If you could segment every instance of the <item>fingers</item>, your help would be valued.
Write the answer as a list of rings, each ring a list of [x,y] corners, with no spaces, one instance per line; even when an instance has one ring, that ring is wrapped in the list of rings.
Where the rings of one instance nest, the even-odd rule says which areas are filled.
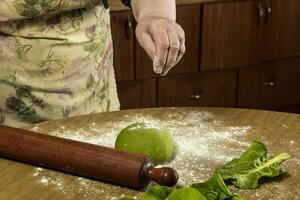
[[[142,27],[138,25],[136,29],[136,37],[141,46],[146,52],[148,55],[152,60],[154,59],[155,49],[155,45],[150,33],[150,32],[143,30],[143,27]]]
[[[166,31],[162,30],[156,30],[152,32],[155,45],[155,52],[153,62],[153,68],[155,73],[162,74],[164,70],[168,56],[169,46],[169,41],[168,34]]]
[[[151,36],[152,35],[150,35],[146,33],[144,33],[143,36],[143,42],[141,42],[142,46],[148,55],[152,60],[154,60],[155,50],[156,52],[155,48],[155,44]]]
[[[161,75],[166,75],[169,71],[171,68],[175,66],[176,62],[179,52],[180,44],[177,32],[174,30],[172,29],[168,31],[169,47],[168,52],[168,56],[165,67],[164,66],[163,74]]]
[[[163,77],[164,76],[180,61],[183,56],[185,52],[185,34],[183,30],[180,25],[176,24],[175,25],[166,28],[168,36],[168,44],[164,44],[164,51],[166,51],[166,47],[168,46],[167,53],[168,51],[167,56],[165,64],[160,67],[164,70],[160,73]],[[159,63],[162,64],[162,62]]]
[[[177,25],[176,27],[178,35],[180,45],[179,50],[179,52],[176,60],[175,65],[180,61],[184,54],[186,50],[185,43],[185,33],[183,29],[182,30],[181,26]]]

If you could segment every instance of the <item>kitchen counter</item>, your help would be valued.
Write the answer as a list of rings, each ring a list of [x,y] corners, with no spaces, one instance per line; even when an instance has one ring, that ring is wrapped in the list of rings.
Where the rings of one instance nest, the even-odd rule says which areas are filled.
[[[182,5],[197,4],[204,3],[221,2],[225,2],[238,1],[236,0],[176,0],[176,4],[178,5]],[[124,6],[121,2],[121,0],[110,0],[110,3],[109,1],[111,11],[116,11],[129,10],[128,8]],[[255,1],[253,0],[238,0],[241,1]]]
[[[43,123],[29,128],[35,131],[76,140],[113,147],[115,138],[121,129],[130,124],[139,121],[157,123],[169,129],[177,145],[177,152],[173,161],[167,165],[177,169],[180,177],[179,184],[184,185],[203,181],[210,177],[214,170],[233,158],[237,157],[255,140],[264,142],[267,146],[271,155],[283,152],[287,152],[294,156],[291,160],[284,162],[284,169],[289,174],[263,184],[256,190],[243,190],[233,189],[233,192],[238,194],[249,200],[264,199],[274,199],[278,200],[295,199],[300,196],[299,172],[300,164],[300,115],[284,113],[252,110],[213,108],[159,108],[153,109],[130,110],[117,112],[110,112],[83,116]],[[59,200],[72,199],[105,200],[118,199],[124,195],[140,197],[142,192],[101,182],[65,174],[20,163],[0,158],[0,199],[26,200],[51,199]]]

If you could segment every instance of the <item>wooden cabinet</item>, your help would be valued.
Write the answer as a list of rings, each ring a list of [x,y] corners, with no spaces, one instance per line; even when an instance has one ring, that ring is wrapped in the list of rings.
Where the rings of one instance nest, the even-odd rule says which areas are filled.
[[[223,70],[225,71],[204,72],[185,75],[174,76],[165,78],[159,79],[158,84],[158,106],[204,106],[227,107],[235,107],[235,96],[236,88],[237,72],[234,70]]]
[[[201,69],[205,70],[214,69],[228,68],[253,65],[258,62],[257,52],[259,35],[258,14],[258,9],[259,1],[240,1],[236,2],[203,4],[203,25],[201,57]]]
[[[297,55],[300,48],[298,41],[300,34],[299,30],[300,24],[300,0],[266,0],[265,2],[266,10],[265,23],[262,27],[261,35],[261,41],[260,56],[261,60],[273,60],[283,58],[293,57]]]
[[[120,82],[117,84],[119,99],[120,99],[121,109],[143,108],[156,107],[156,80],[154,79],[145,79],[147,80],[136,81]]]
[[[111,25],[113,41],[114,57],[114,67],[117,81],[124,81],[133,80],[134,78],[134,28],[133,17],[130,11],[124,11],[120,12],[115,12],[111,13],[111,21],[112,27]]]
[[[199,38],[200,32],[200,18],[201,14],[200,9],[200,5],[194,5],[190,6],[181,6],[177,8],[177,22],[182,26],[185,31],[186,37],[186,47],[187,51],[182,60],[170,71],[168,75],[185,73],[192,72],[197,72],[199,68],[199,56],[200,36]],[[137,79],[142,79],[152,77],[156,77],[155,73],[153,72],[152,61],[136,41],[136,75]]]
[[[119,97],[122,109],[141,108],[161,106],[199,106],[236,107],[275,110],[300,113],[300,28],[299,24],[300,18],[300,0],[237,0],[223,1],[219,2],[177,6],[177,21],[185,31],[187,52],[181,61],[165,78],[154,74],[151,60],[139,45],[135,38],[135,23],[131,11],[120,11],[111,13],[112,32],[114,45],[114,63],[116,74]]]
[[[219,2],[221,3],[204,4],[203,23],[203,31],[201,55],[201,66],[203,70],[229,68],[246,66],[250,66],[265,61],[292,57],[299,55],[300,43],[300,30],[299,26],[300,14],[300,0],[259,0],[257,1],[234,1],[229,3]]]
[[[239,107],[247,108],[268,109],[279,109],[284,107],[296,105],[300,105],[300,58],[293,59],[275,62],[271,62],[255,67],[251,67],[240,69],[239,80],[238,103]]]

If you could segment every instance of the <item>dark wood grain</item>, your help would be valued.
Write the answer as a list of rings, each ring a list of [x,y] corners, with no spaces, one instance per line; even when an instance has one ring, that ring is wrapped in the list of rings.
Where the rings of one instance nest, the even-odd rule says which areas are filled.
[[[195,73],[193,74],[176,76],[172,77],[167,77],[158,81],[159,85],[158,98],[159,106],[211,106],[234,107],[235,105],[236,80],[237,76],[237,72],[234,70],[225,70],[223,71],[219,71]]]
[[[204,4],[203,31],[201,55],[201,69],[205,70],[212,69],[230,68],[234,67],[247,66],[258,62],[257,50],[259,34],[259,27],[257,21],[257,1],[239,1],[241,2],[220,3]]]
[[[266,22],[263,26],[261,34],[262,36],[261,40],[260,57],[261,60],[270,60],[283,58],[292,57],[297,55],[297,50],[299,47],[297,43],[297,37],[300,37],[298,32],[300,25],[299,26],[300,16],[300,4],[299,0],[267,0],[272,11],[268,16]]]
[[[174,74],[178,74],[198,71],[199,67],[199,62],[200,28],[200,18],[201,14],[200,9],[200,5],[192,5],[190,6],[183,6],[177,7],[177,21],[183,28],[185,32],[186,36],[186,53],[182,59],[169,73],[169,75]],[[153,72],[153,67],[152,61],[136,41],[136,75],[137,79],[142,79],[152,77],[158,76]]]
[[[200,39],[201,35],[200,31],[201,25],[201,5],[195,5],[193,6],[182,6],[177,8],[177,22],[181,25],[185,32],[186,40],[186,52],[183,58],[182,59],[170,73],[171,74],[179,74],[191,72],[195,72],[199,71],[200,65],[200,61],[199,57],[200,53]]]
[[[145,108],[156,107],[156,80],[154,79],[147,79],[143,80],[133,81],[123,82],[117,83],[119,97],[121,105],[121,109],[141,108]]]
[[[276,109],[277,111],[289,113],[293,113],[300,114],[300,103],[299,105],[295,105],[283,107]]]
[[[134,79],[134,20],[132,15],[130,11],[124,11],[122,12],[115,12],[111,13],[111,25],[113,41],[114,59],[114,67],[117,81],[125,81]],[[129,26],[131,22],[131,27]]]
[[[273,109],[279,109],[283,107],[291,106],[300,104],[300,62],[300,58],[295,58],[297,59],[283,60],[284,61],[271,62],[254,67],[245,68],[240,70],[239,86],[239,91],[238,106],[245,108]]]
[[[105,147],[56,137],[35,133],[30,131],[3,126],[0,126],[0,157],[2,157],[24,162],[57,170],[90,178],[140,189],[146,186],[150,183],[150,180],[143,176],[143,171],[150,161],[147,157],[141,155],[128,153]]]
[[[300,27],[299,25],[295,27],[297,27],[297,36],[296,43],[297,41],[297,45],[296,49],[297,47],[296,55],[299,56],[300,56]],[[296,4],[297,12],[296,10],[297,15],[297,19],[300,19],[300,1],[297,1]],[[299,23],[299,22],[300,21],[296,22]]]

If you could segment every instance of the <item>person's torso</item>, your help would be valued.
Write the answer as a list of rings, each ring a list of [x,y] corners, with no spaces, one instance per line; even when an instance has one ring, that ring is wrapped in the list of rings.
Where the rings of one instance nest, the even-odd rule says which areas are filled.
[[[84,114],[95,112],[99,112],[119,109],[116,91],[112,61],[112,45],[109,18],[109,10],[105,9],[101,6],[97,6],[93,8],[76,9],[51,16],[11,21],[0,24],[0,90],[5,90],[5,95],[1,95],[0,100],[0,111],[4,110],[6,115],[14,115],[24,121],[28,120],[32,122]]]

